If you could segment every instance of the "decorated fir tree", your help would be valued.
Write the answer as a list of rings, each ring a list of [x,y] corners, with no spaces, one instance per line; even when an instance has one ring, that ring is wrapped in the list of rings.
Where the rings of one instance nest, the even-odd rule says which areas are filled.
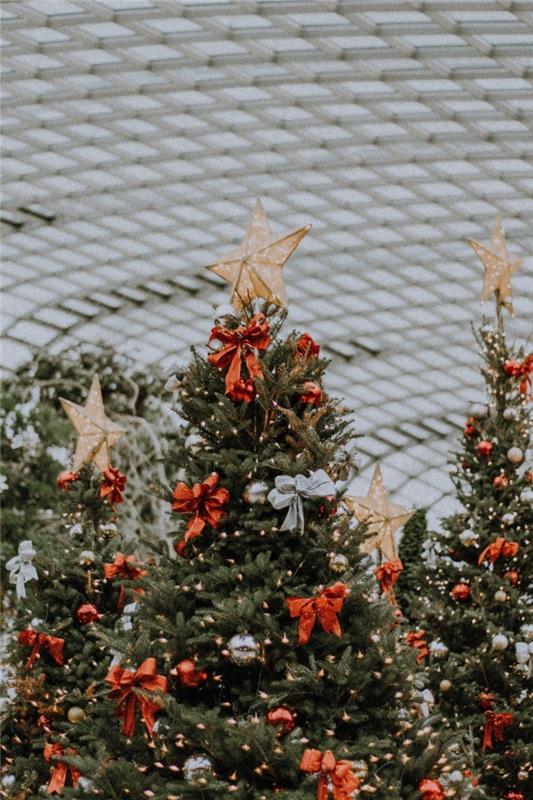
[[[486,403],[475,405],[465,427],[452,475],[461,509],[443,522],[443,534],[435,538],[436,558],[432,566],[421,567],[411,598],[410,613],[430,643],[429,674],[446,726],[462,735],[465,767],[472,772],[477,796],[494,800],[524,800],[533,796],[533,718],[531,702],[531,679],[533,670],[532,561],[533,504],[531,450],[531,377],[533,370],[533,356],[507,346],[504,328],[504,311],[511,308],[511,274],[520,264],[509,257],[498,218],[490,249],[472,242],[485,267],[484,300],[493,292],[496,303],[496,326],[485,324],[477,337],[484,364],[482,370],[486,386]]]
[[[212,268],[232,283],[233,308],[220,311],[206,351],[195,351],[193,361],[176,379],[176,408],[184,422],[182,442],[174,451],[177,484],[168,488],[171,522],[175,527],[175,559],[163,554],[146,579],[130,645],[105,678],[118,718],[107,736],[108,757],[92,767],[92,793],[99,797],[168,800],[209,800],[232,797],[241,800],[372,797],[381,800],[442,798],[442,786],[432,775],[446,765],[427,720],[411,720],[410,709],[420,702],[415,685],[417,651],[405,645],[400,621],[388,597],[380,597],[367,555],[360,550],[368,528],[375,540],[385,540],[398,521],[389,503],[372,519],[367,505],[363,525],[356,530],[342,498],[351,462],[351,426],[344,408],[328,394],[323,383],[327,364],[309,333],[282,335],[284,292],[280,269],[307,229],[274,237],[259,203],[242,246]],[[355,498],[350,508],[353,512],[369,498]]]
[[[56,483],[63,498],[64,513],[55,535],[48,533],[20,543],[18,554],[6,564],[16,595],[12,624],[14,628],[8,693],[11,698],[5,709],[3,724],[3,775],[1,785],[5,796],[28,800],[41,794],[64,793],[72,786],[82,794],[88,779],[79,768],[79,760],[99,753],[98,731],[113,717],[113,705],[106,698],[104,679],[113,655],[107,644],[123,622],[123,607],[134,598],[134,579],[146,574],[135,562],[135,556],[122,553],[120,541],[120,521],[115,507],[122,502],[126,478],[110,462],[109,449],[124,431],[105,414],[98,377],[95,376],[84,407],[64,399],[63,405],[79,436],[72,469],[60,474]]]

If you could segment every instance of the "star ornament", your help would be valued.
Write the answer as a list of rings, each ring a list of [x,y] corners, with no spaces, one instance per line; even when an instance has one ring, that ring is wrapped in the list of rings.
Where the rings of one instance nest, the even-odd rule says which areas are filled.
[[[402,507],[391,502],[383,482],[380,466],[378,464],[375,469],[371,483],[366,497],[345,497],[344,501],[349,511],[362,523],[367,525],[367,537],[361,546],[362,553],[371,553],[374,549],[378,549],[386,561],[398,559],[394,533],[405,524],[414,514],[414,510]]]
[[[109,450],[120,438],[125,432],[122,428],[106,416],[102,398],[101,389],[98,375],[94,375],[85,405],[82,406],[65,399],[59,398],[63,408],[78,433],[78,439],[74,456],[73,471],[77,472],[85,465],[92,463],[102,472],[110,467]]]
[[[522,266],[522,259],[513,259],[509,255],[502,227],[500,215],[498,215],[493,228],[490,248],[483,245],[473,240],[469,240],[469,243],[484,266],[484,279],[482,295],[482,301],[487,300],[492,293],[498,293],[499,301],[513,314],[513,309],[511,300],[512,296],[511,277]]]
[[[231,251],[224,259],[206,267],[232,284],[231,304],[237,309],[241,309],[245,303],[257,298],[262,298],[269,302],[284,307],[288,304],[282,269],[289,257],[310,229],[311,224],[280,236],[273,234],[263,207],[258,199],[247,231],[241,244]]]

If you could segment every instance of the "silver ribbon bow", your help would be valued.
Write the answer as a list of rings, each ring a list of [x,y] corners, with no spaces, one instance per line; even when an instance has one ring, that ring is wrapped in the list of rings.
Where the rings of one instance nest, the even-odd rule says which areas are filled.
[[[275,487],[268,493],[268,499],[276,510],[288,507],[288,511],[280,530],[292,530],[299,527],[302,534],[304,530],[304,518],[302,498],[324,497],[335,496],[336,492],[335,485],[324,470],[320,469],[307,476],[301,474],[294,477],[283,475],[275,477]]]
[[[533,642],[528,643],[524,642],[515,642],[515,650],[517,663],[522,670],[527,673],[528,677],[531,678],[533,674]]]
[[[10,573],[9,578],[10,583],[16,584],[16,593],[18,598],[27,598],[25,584],[30,580],[38,580],[38,575],[32,561],[36,554],[31,540],[25,540],[19,543],[18,555],[13,557],[6,563],[6,567]]]

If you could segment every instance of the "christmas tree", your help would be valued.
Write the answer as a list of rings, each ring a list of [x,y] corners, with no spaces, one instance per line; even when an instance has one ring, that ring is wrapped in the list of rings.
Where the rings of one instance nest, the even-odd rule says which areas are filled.
[[[504,328],[504,312],[511,309],[511,274],[521,263],[509,257],[498,218],[490,249],[475,242],[471,243],[485,266],[484,300],[493,293],[496,301],[496,326],[484,325],[479,332],[478,341],[483,361],[482,371],[486,386],[486,403],[476,405],[466,423],[452,475],[461,509],[443,522],[443,535],[435,539],[435,563],[420,568],[409,608],[413,619],[431,640],[428,672],[447,728],[463,733],[464,763],[473,773],[477,796],[494,800],[525,800],[533,795],[531,687],[533,663],[533,620],[531,614],[533,499],[532,487],[533,471],[527,463],[531,437],[531,374],[533,370],[533,356],[507,346]]]
[[[57,490],[62,494],[64,510],[61,526],[52,536],[49,531],[20,543],[17,555],[6,563],[17,599],[12,622],[15,630],[11,649],[10,702],[6,708],[3,729],[3,785],[18,800],[28,800],[40,793],[64,793],[72,786],[82,792],[88,780],[79,769],[80,759],[102,753],[97,731],[112,719],[114,708],[100,690],[113,655],[106,643],[124,623],[123,609],[133,598],[134,579],[144,574],[133,555],[122,553],[117,505],[122,503],[126,479],[110,462],[109,449],[125,431],[105,414],[99,381],[95,375],[85,406],[64,400],[63,405],[79,436],[72,470],[63,471],[57,478]]]
[[[241,800],[373,797],[382,800],[442,797],[442,786],[430,776],[440,755],[427,720],[413,721],[409,710],[420,702],[415,682],[417,650],[405,645],[398,615],[388,597],[380,596],[367,554],[368,536],[381,541],[398,522],[387,510],[373,518],[367,508],[362,526],[353,526],[357,498],[344,505],[343,492],[350,471],[352,430],[346,410],[328,394],[323,383],[327,364],[309,333],[281,335],[285,297],[281,268],[307,229],[274,236],[259,203],[243,244],[212,269],[232,283],[232,307],[220,310],[211,333],[208,352],[194,352],[193,362],[176,379],[177,410],[184,421],[183,437],[174,450],[177,483],[168,488],[177,557],[171,560],[166,552],[142,583],[145,589],[134,622],[134,637],[106,678],[110,697],[116,705],[115,731],[107,734],[109,759],[91,768],[93,794],[103,797],[154,798],[158,800],[208,800],[231,797]]]

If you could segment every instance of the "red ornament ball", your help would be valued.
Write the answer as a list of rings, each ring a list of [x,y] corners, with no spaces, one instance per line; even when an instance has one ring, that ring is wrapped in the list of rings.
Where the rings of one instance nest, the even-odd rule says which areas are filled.
[[[507,476],[502,474],[497,476],[493,479],[493,486],[498,489],[504,488],[509,485],[509,480]]]
[[[64,490],[68,489],[69,485],[74,482],[78,480],[79,476],[77,473],[67,470],[60,473],[57,477],[57,485],[59,489]]]
[[[509,791],[505,796],[505,800],[525,800],[525,799],[524,795],[520,792],[514,791]]]
[[[418,786],[419,791],[421,794],[422,800],[445,800],[445,795],[444,790],[440,781],[433,779],[426,779],[421,780]]]
[[[470,595],[470,589],[469,585],[464,583],[460,583],[453,587],[450,593],[453,600],[458,601],[465,601],[469,599]]]
[[[512,586],[516,586],[519,581],[519,573],[515,570],[508,570],[504,575],[504,576],[509,582]]]
[[[481,692],[478,697],[481,706],[484,710],[488,710],[492,709],[494,700],[494,696],[489,692]]]
[[[469,417],[466,422],[464,428],[464,436],[470,439],[479,434],[478,421],[475,417]]]
[[[303,385],[300,397],[300,401],[309,405],[319,405],[322,399],[322,389],[319,383],[312,381],[306,381]]]
[[[196,663],[193,659],[184,659],[177,664],[174,672],[182,685],[191,688],[196,688],[208,678],[208,674],[202,670],[197,670]]]
[[[273,726],[277,726],[280,725],[282,729],[282,733],[287,734],[293,730],[295,726],[295,715],[287,706],[277,706],[268,710],[266,714],[266,719],[267,723]]]
[[[81,605],[76,612],[76,616],[78,620],[81,624],[87,624],[99,621],[102,616],[98,611],[98,609],[91,603]]]
[[[488,458],[492,453],[494,447],[492,442],[485,440],[481,440],[476,446],[476,450],[480,456]]]

